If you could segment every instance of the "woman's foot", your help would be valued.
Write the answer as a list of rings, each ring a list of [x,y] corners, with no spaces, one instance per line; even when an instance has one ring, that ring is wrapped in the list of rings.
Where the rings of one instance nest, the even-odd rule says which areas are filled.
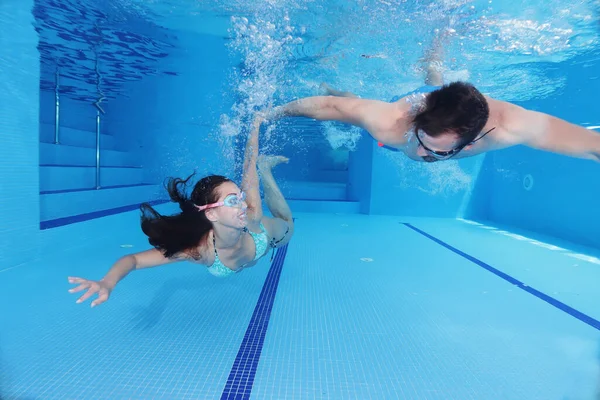
[[[258,157],[257,164],[258,168],[260,172],[270,172],[272,168],[280,164],[289,162],[289,158],[281,156],[262,155]]]

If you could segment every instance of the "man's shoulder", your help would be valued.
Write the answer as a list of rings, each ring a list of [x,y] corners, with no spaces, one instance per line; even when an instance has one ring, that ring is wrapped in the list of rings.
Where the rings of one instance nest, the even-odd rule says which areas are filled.
[[[494,137],[496,141],[506,145],[514,145],[523,143],[524,139],[520,133],[523,130],[522,125],[526,123],[524,116],[527,110],[517,105],[504,101],[492,99],[486,96],[490,111],[490,116],[489,125],[495,127]]]

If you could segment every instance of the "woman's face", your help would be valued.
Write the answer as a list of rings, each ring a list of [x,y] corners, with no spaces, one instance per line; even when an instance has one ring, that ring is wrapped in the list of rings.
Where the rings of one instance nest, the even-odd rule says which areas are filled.
[[[243,229],[247,224],[246,212],[247,208],[247,204],[245,201],[245,197],[238,186],[232,182],[224,182],[216,188],[218,195],[217,202],[223,202],[221,206],[211,209],[210,212],[214,217],[210,219],[215,223],[218,223],[224,226],[237,229]]]

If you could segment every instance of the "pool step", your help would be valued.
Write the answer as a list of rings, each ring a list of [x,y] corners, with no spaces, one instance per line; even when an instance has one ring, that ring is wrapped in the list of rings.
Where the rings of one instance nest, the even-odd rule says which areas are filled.
[[[40,192],[52,191],[95,188],[96,184],[96,168],[89,166],[55,165],[40,165]],[[100,186],[137,185],[142,184],[144,179],[144,170],[140,167],[100,167]]]
[[[344,182],[325,182],[303,181],[289,181],[285,182],[282,182],[280,187],[285,199],[304,200],[344,201],[347,197],[347,184]]]
[[[326,201],[304,200],[288,200],[288,203],[293,213],[317,213],[340,214],[358,214],[360,211],[360,203],[352,201]]]
[[[91,126],[90,130],[82,130],[65,127],[60,127],[59,136],[59,140],[60,144],[72,146],[91,148],[96,149],[96,135],[95,128]],[[48,124],[40,123],[40,143],[54,143],[55,131],[54,125]],[[112,150],[116,149],[117,145],[115,137],[101,132],[100,141],[100,148]]]
[[[80,147],[62,144],[40,143],[40,165],[69,165],[92,166],[96,166],[96,152],[95,148],[85,147]],[[140,165],[136,157],[131,153],[120,151],[106,149],[102,149],[100,155],[100,166],[136,167]]]
[[[336,170],[330,169],[332,170],[321,170],[317,172],[317,180],[320,182],[327,182],[346,183],[348,178],[348,170]]]

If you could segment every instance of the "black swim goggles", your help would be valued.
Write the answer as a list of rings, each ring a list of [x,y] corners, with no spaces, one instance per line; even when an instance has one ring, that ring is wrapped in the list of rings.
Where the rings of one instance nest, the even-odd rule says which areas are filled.
[[[439,151],[433,150],[424,145],[419,135],[419,131],[415,132],[415,135],[420,145],[427,152],[433,157],[439,160],[446,160],[451,158],[457,154],[461,151],[467,146],[472,144],[478,141],[484,137],[489,133],[495,129],[495,127],[489,130],[479,137],[472,141],[461,145],[451,150],[447,151]]]

